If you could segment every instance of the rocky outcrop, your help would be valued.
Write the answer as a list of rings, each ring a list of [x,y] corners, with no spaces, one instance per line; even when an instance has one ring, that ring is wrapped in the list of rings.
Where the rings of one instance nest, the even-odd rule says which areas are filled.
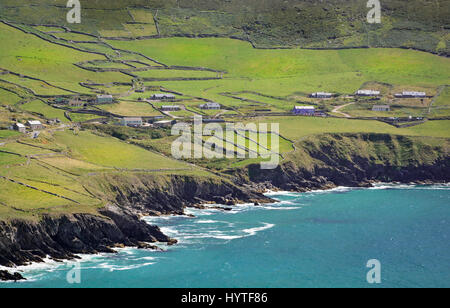
[[[241,186],[239,187],[230,182],[217,177],[193,176],[183,175],[157,176],[149,174],[104,174],[94,179],[90,179],[90,184],[95,194],[100,195],[111,203],[115,204],[119,207],[124,208],[136,214],[152,215],[171,214],[183,214],[185,207],[208,203],[212,202],[229,205],[233,205],[241,203],[265,203],[273,201],[251,188]]]
[[[304,191],[333,188],[337,186],[360,187],[369,187],[375,182],[426,183],[442,183],[450,182],[450,168],[449,141],[445,139],[437,139],[433,140],[420,137],[409,137],[378,134],[336,134],[323,136],[319,138],[305,140],[296,144],[296,150],[288,156],[288,160],[273,170],[260,170],[259,165],[249,166],[244,175],[240,174],[241,178],[254,183],[262,188],[277,189],[293,191]]]
[[[81,214],[65,215],[56,217],[44,216],[39,222],[33,222],[21,220],[15,220],[8,222],[0,222],[0,265],[7,266],[24,265],[30,262],[42,262],[44,258],[49,257],[57,260],[76,258],[75,254],[93,254],[101,252],[113,252],[112,248],[119,245],[136,246],[141,242],[168,242],[172,240],[164,235],[157,226],[151,226],[142,221],[136,216],[124,212],[120,213],[115,208],[101,210],[104,216],[87,214]]]
[[[90,214],[71,214],[54,217],[46,214],[37,222],[21,220],[14,220],[7,222],[0,222],[0,265],[11,267],[19,265],[24,265],[30,262],[42,262],[44,258],[49,257],[58,260],[77,258],[76,254],[95,254],[101,252],[114,252],[113,247],[132,246],[142,248],[155,249],[156,247],[146,243],[165,242],[171,245],[177,242],[163,234],[157,226],[152,226],[140,219],[142,215],[183,214],[184,207],[215,201],[221,201],[231,204],[247,202],[271,202],[269,198],[245,188],[240,188],[226,181],[209,177],[181,176],[157,176],[145,174],[129,174],[121,173],[114,175],[110,173],[89,178],[91,192],[108,201],[108,205],[98,211],[98,215]]]
[[[25,280],[25,278],[19,273],[14,273],[12,274],[7,271],[0,271],[0,281],[16,281]]]

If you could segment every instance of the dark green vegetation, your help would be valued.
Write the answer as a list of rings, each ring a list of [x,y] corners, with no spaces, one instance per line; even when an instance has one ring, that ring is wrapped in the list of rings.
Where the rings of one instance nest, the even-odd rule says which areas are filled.
[[[448,33],[450,6],[446,0],[431,1],[427,0],[390,0],[382,1],[382,23],[378,25],[367,24],[366,19],[368,11],[366,0],[328,0],[324,1],[308,0],[267,0],[263,1],[255,0],[124,0],[118,1],[96,0],[81,0],[83,10],[83,23],[73,29],[106,37],[175,36],[210,36],[233,37],[249,40],[255,45],[261,47],[284,46],[298,46],[311,48],[362,47],[400,47],[413,48],[448,55],[450,50]],[[3,18],[13,21],[26,23],[68,26],[65,20],[66,1],[62,0],[53,1],[3,0],[0,6],[0,14]]]

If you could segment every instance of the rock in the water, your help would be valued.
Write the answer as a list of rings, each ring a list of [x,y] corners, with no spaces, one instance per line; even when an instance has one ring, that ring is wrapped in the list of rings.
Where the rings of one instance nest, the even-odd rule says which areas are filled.
[[[12,274],[7,271],[0,271],[0,280],[3,281],[15,281],[26,280],[22,275],[18,273],[14,273]]]
[[[168,246],[171,246],[176,244],[179,242],[175,239],[169,239],[169,241],[167,243]]]

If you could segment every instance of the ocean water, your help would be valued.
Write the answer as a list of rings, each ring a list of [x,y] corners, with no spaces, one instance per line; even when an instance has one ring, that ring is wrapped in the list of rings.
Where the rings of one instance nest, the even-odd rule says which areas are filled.
[[[70,285],[66,279],[67,272],[73,267],[73,262],[38,264],[20,269],[29,281],[17,283],[0,283],[0,287],[245,287],[450,287],[450,185],[420,186],[379,185],[372,189],[354,189],[346,188],[298,194],[290,193],[280,193],[268,194],[281,202],[260,207],[241,205],[228,212],[210,209],[204,210],[186,210],[197,217],[169,217],[147,218],[148,223],[157,224],[167,233],[181,241],[178,245],[170,247],[161,245],[165,252],[131,249],[119,249],[117,254],[105,254],[94,256],[83,256],[80,273],[81,283]],[[369,269],[365,266],[370,259],[378,259],[381,264],[381,284],[369,284],[365,278]]]

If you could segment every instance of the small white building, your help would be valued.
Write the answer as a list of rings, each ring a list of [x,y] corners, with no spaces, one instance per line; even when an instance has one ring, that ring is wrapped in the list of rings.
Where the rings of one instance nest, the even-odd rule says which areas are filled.
[[[120,122],[122,126],[126,126],[139,127],[143,125],[143,122],[142,118],[138,117],[123,117]]]
[[[333,94],[332,93],[320,92],[315,92],[310,95],[310,97],[315,98],[331,98]]]
[[[100,104],[101,103],[113,103],[114,100],[112,95],[97,95],[97,97],[96,102]]]
[[[315,107],[313,106],[295,106],[292,111],[293,114],[296,115],[304,115],[313,116],[315,113]]]
[[[29,120],[31,121],[27,121],[27,125],[30,129],[35,130],[39,130],[44,129],[44,126],[40,121],[36,120]]]
[[[206,110],[219,110],[221,109],[221,105],[219,103],[209,102],[208,103],[200,105],[200,108]]]
[[[372,109],[372,111],[377,111],[386,112],[390,111],[390,106],[388,105],[374,105]]]
[[[395,94],[395,97],[398,98],[426,98],[426,93],[424,92],[408,91],[404,91],[401,93]]]
[[[181,107],[177,105],[165,105],[161,107],[161,110],[164,111],[177,111],[181,110]]]
[[[382,93],[380,91],[374,90],[358,90],[355,94],[355,95],[360,96],[378,96]]]
[[[155,94],[150,97],[151,100],[175,100],[176,96],[172,94],[168,93],[163,93],[165,94]]]
[[[21,133],[26,133],[26,126],[20,123],[16,123],[13,125],[13,129]]]

